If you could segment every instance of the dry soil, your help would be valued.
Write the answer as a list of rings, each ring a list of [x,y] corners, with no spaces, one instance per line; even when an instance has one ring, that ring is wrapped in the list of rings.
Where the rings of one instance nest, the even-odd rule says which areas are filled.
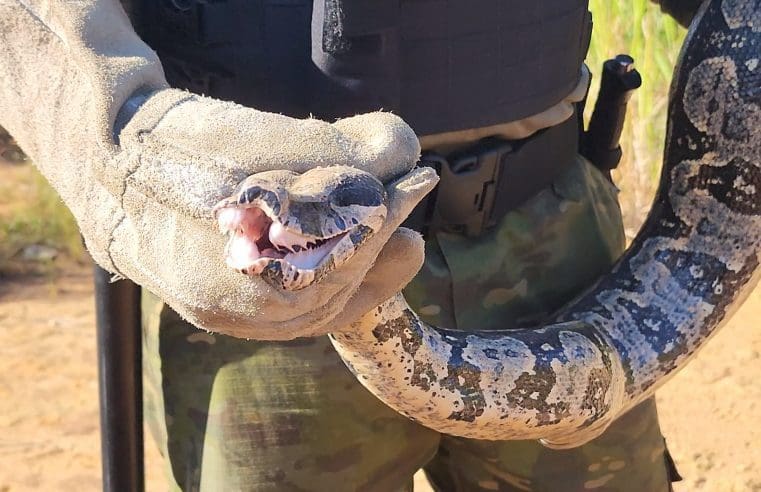
[[[69,268],[55,278],[25,277],[0,282],[0,492],[35,490],[46,491],[97,491],[100,487],[99,437],[92,284],[88,268]],[[758,421],[761,416],[761,329],[761,292],[760,288],[700,355],[658,394],[664,432],[684,480],[677,487],[677,491],[761,491],[761,426]],[[146,449],[147,488],[150,492],[165,490],[159,456],[149,440]],[[422,477],[417,477],[416,491],[430,490]]]

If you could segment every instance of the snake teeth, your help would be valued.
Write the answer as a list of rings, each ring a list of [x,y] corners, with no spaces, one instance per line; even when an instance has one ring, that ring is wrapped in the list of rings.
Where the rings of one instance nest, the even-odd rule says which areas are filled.
[[[273,221],[269,228],[268,234],[269,240],[273,245],[285,247],[293,251],[294,246],[298,246],[304,248],[308,245],[309,238],[301,234],[292,231],[279,222],[277,221]]]
[[[283,286],[291,290],[305,287],[316,278],[315,270],[321,267],[332,253],[335,257],[330,264],[336,265],[350,256],[344,238],[353,244],[347,232],[340,233],[323,238],[307,236],[294,231],[270,216],[264,211],[256,206],[238,207],[234,205],[219,208],[216,212],[220,230],[228,234],[229,238],[226,248],[226,262],[232,268],[246,275],[258,275],[273,261],[280,262],[283,275]]]
[[[315,168],[300,175],[295,173],[263,172],[250,176],[240,183],[235,194],[217,203],[213,209],[221,231],[229,236],[226,248],[226,261],[229,266],[250,276],[260,275],[272,285],[288,290],[298,290],[317,282],[351,258],[365,241],[382,226],[387,210],[385,202],[387,195],[383,184],[369,173],[353,168],[341,166]],[[342,177],[338,180],[334,179],[337,172]]]

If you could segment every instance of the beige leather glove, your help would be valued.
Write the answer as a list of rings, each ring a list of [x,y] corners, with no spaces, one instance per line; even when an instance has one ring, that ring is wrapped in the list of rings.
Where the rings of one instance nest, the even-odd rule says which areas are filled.
[[[436,178],[430,170],[411,170],[420,150],[414,133],[398,118],[385,112],[363,115],[330,124],[316,120],[299,120],[258,111],[168,88],[156,55],[137,37],[116,0],[51,1],[47,2],[0,0],[0,124],[8,129],[63,198],[77,220],[91,255],[98,264],[155,292],[184,317],[199,327],[240,337],[263,339],[284,339],[330,332],[332,318],[343,312],[385,243],[418,201],[434,186]],[[315,166],[346,165],[370,171],[388,185],[389,211],[384,226],[351,260],[317,284],[293,293],[272,287],[258,277],[247,277],[226,267],[223,257],[225,238],[217,230],[211,208],[248,175],[270,169],[287,169],[300,172]],[[406,273],[401,277],[392,277],[357,294],[352,311],[358,316],[401,288],[420,265],[422,242],[404,232],[401,241],[392,240],[394,263],[377,267]],[[118,143],[113,136],[119,108],[134,94],[144,94],[142,104],[120,129]]]

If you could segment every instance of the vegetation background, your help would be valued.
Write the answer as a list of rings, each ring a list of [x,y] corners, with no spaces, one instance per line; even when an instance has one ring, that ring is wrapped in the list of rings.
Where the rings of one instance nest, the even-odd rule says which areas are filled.
[[[588,121],[599,86],[602,63],[617,54],[624,53],[632,56],[643,80],[642,87],[636,91],[629,105],[622,139],[623,160],[613,177],[621,190],[620,198],[624,215],[627,238],[632,239],[649,211],[659,178],[663,155],[668,94],[671,78],[686,31],[668,16],[662,14],[654,3],[648,0],[590,0],[590,8],[593,14],[594,29],[587,62],[593,74],[590,98],[584,115]]]
[[[635,65],[643,76],[643,84],[631,101],[622,140],[624,158],[614,177],[621,190],[621,198],[628,238],[634,237],[650,206],[661,166],[669,82],[685,31],[670,18],[660,13],[657,6],[647,0],[591,0],[590,6],[594,16],[594,29],[588,60],[593,77],[586,113],[587,119],[591,113],[599,84],[599,74],[603,61],[619,53],[627,53],[634,57]],[[32,166],[20,164],[14,168],[4,165],[0,189],[0,275],[29,269],[40,270],[39,261],[23,266],[24,250],[31,245],[47,245],[69,257],[82,258],[83,251],[73,218],[54,192]],[[23,162],[23,155],[4,132],[0,131],[0,154],[8,162]]]
[[[97,490],[99,477],[92,301],[87,259],[74,220],[56,194],[12,142],[11,138],[0,130],[0,356],[0,450],[0,490]],[[681,472],[688,478],[676,490],[709,490],[730,491],[761,490],[761,458],[757,443],[761,433],[752,418],[761,403],[761,391],[751,375],[761,371],[761,339],[750,331],[761,312],[761,297],[757,289],[742,311],[702,355],[658,394],[664,427]],[[593,107],[603,60],[622,52],[632,55],[644,82],[631,101],[622,140],[624,159],[613,177],[620,188],[627,235],[631,240],[648,212],[658,180],[662,157],[669,82],[686,31],[660,12],[658,6],[647,0],[590,0],[595,25],[588,63],[594,76],[587,109],[587,118]],[[148,448],[149,490],[162,490],[154,449]]]

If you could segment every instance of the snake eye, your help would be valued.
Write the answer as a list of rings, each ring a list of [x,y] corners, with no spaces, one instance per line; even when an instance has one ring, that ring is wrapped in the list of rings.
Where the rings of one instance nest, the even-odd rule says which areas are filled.
[[[346,183],[338,187],[331,193],[330,200],[332,204],[338,207],[361,206],[369,207],[382,205],[384,198],[384,189],[380,184],[370,180],[360,180],[356,182]]]
[[[247,189],[245,194],[248,202],[250,203],[260,196],[262,192],[262,188],[261,188],[257,186],[254,186]]]

